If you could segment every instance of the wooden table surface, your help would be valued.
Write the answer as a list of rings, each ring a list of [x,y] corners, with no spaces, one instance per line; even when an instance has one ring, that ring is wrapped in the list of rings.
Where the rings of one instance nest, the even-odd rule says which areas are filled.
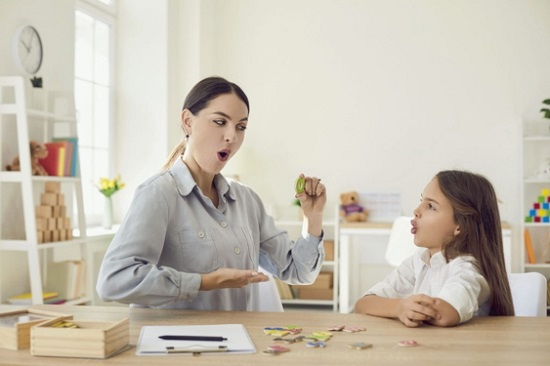
[[[36,305],[31,308],[73,314],[75,320],[88,320],[109,321],[130,318],[130,346],[119,354],[105,360],[91,359],[47,357],[31,356],[28,349],[16,351],[0,348],[0,364],[21,365],[76,365],[80,364],[145,365],[283,365],[417,365],[428,366],[432,363],[447,365],[550,365],[550,317],[540,318],[516,317],[494,317],[476,318],[465,324],[450,328],[423,326],[419,328],[408,328],[395,320],[356,314],[346,314],[312,311],[297,311],[280,313],[187,311],[118,307]],[[187,355],[153,356],[137,356],[135,347],[142,325],[178,325],[233,324],[244,324],[258,351],[254,354],[214,354],[197,356]],[[289,344],[290,352],[274,356],[265,355],[262,351],[272,344],[273,337],[264,334],[263,327],[296,325],[303,328],[302,336],[317,331],[323,331],[335,325],[358,326],[366,327],[367,331],[354,333],[336,332],[325,348],[309,348],[303,343]],[[372,343],[373,347],[365,350],[351,349],[349,345],[356,342]],[[420,344],[415,347],[400,347],[398,342],[403,340],[415,340]],[[0,311],[13,310],[14,306],[0,305]]]

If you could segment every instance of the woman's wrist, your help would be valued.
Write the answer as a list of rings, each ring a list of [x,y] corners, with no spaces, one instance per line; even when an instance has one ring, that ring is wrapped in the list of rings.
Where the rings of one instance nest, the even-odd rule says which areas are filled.
[[[322,224],[323,218],[322,214],[317,214],[319,215],[314,215],[304,216],[304,227],[309,234],[317,237],[321,237],[322,233]]]

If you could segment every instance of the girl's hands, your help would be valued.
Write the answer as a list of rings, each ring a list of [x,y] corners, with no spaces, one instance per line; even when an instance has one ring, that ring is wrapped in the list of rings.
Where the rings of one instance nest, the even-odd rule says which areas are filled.
[[[418,327],[424,322],[431,322],[439,320],[441,318],[441,314],[435,309],[439,301],[435,298],[421,294],[416,294],[399,300],[396,317],[407,327]]]
[[[213,272],[205,274],[201,274],[201,284],[199,290],[204,291],[226,288],[241,288],[246,286],[251,283],[265,282],[269,281],[269,277],[262,273],[252,270],[243,270],[228,268],[221,268]]]

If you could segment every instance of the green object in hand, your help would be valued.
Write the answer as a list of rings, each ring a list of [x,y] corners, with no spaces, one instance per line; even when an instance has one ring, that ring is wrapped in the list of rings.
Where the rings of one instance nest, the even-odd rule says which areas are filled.
[[[304,192],[306,183],[305,179],[302,177],[300,177],[296,180],[295,185],[295,190],[297,194]]]

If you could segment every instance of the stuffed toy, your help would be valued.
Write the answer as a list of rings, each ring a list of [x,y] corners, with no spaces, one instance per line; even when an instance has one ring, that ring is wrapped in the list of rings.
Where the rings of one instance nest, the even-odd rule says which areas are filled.
[[[45,145],[34,141],[30,141],[30,149],[31,161],[32,175],[47,176],[48,174],[41,164],[40,165],[39,159],[43,159],[48,155],[48,151]],[[6,165],[6,170],[11,171],[20,171],[20,163],[19,156],[14,158],[14,159],[11,165]]]
[[[354,191],[349,192],[345,192],[340,195],[340,215],[345,221],[350,222],[363,222],[367,221],[368,211],[366,210],[358,203],[359,197],[358,193]]]

